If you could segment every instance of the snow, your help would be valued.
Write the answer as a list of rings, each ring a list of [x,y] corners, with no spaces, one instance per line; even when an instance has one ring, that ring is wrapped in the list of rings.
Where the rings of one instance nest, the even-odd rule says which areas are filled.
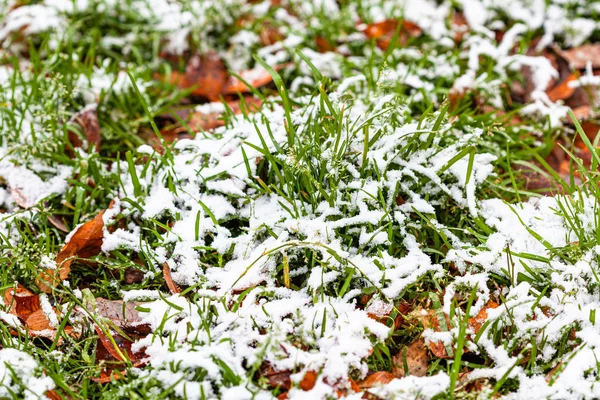
[[[438,108],[443,99],[436,88],[448,86],[461,93],[477,89],[487,104],[502,109],[502,86],[523,70],[531,71],[531,101],[519,112],[549,119],[551,126],[560,126],[568,108],[550,101],[545,91],[558,74],[547,58],[522,54],[515,50],[521,38],[543,27],[543,46],[558,39],[573,47],[585,41],[599,26],[589,17],[572,18],[560,0],[460,0],[470,29],[462,43],[456,43],[445,23],[452,4],[427,0],[365,1],[360,11],[369,22],[401,16],[417,25],[442,48],[402,48],[389,53],[389,66],[369,66],[369,53],[351,57],[351,68],[339,52],[318,53],[307,44],[319,12],[339,18],[339,4],[332,0],[312,2],[294,0],[295,13],[279,7],[275,16],[288,25],[285,40],[255,50],[261,37],[245,29],[230,37],[231,53],[224,56],[234,71],[246,71],[254,51],[271,66],[292,60],[298,63],[289,95],[297,105],[290,117],[300,139],[314,123],[324,124],[323,100],[305,95],[304,87],[316,83],[311,68],[288,50],[300,49],[323,75],[335,81],[327,98],[333,112],[343,114],[340,126],[341,150],[333,135],[314,145],[309,158],[289,150],[284,108],[271,98],[258,114],[233,119],[210,135],[177,141],[170,157],[161,158],[149,144],[138,147],[137,154],[152,156],[134,167],[144,190],[136,197],[130,172],[123,172],[113,207],[105,211],[102,252],[144,253],[150,279],[167,264],[176,283],[190,287],[189,297],[142,289],[122,291],[123,301],[146,300],[141,317],[155,332],[133,345],[147,354],[148,368],[133,370],[132,377],[144,382],[154,379],[185,398],[272,398],[270,393],[255,386],[247,375],[248,367],[268,363],[277,370],[290,370],[296,385],[308,371],[319,371],[313,390],[290,389],[289,398],[324,398],[348,387],[347,376],[366,377],[369,371],[367,360],[376,345],[389,339],[390,328],[368,316],[386,316],[407,289],[430,276],[448,279],[441,307],[449,315],[455,297],[477,290],[470,316],[476,315],[491,298],[504,297],[502,307],[488,311],[489,320],[514,330],[509,344],[496,342],[486,331],[469,349],[490,359],[490,367],[473,370],[467,379],[512,377],[519,382],[518,390],[504,397],[594,398],[600,395],[592,370],[600,343],[597,323],[590,321],[590,313],[600,308],[594,283],[600,247],[585,248],[575,261],[550,251],[596,235],[596,199],[584,195],[535,198],[523,203],[508,204],[484,191],[495,177],[497,159],[481,127],[456,127],[446,120],[433,132],[438,112],[416,121],[408,117],[416,104],[426,100]],[[257,17],[269,13],[269,1],[250,5],[234,0],[197,2],[188,6],[167,0],[131,1],[132,6],[154,31],[162,33],[166,52],[183,55],[189,48],[189,37],[211,46],[211,31],[221,31],[250,9]],[[51,196],[64,199],[75,168],[13,157],[3,146],[0,173],[7,186],[0,195],[9,212],[0,224],[0,235],[15,242],[15,208],[33,209]],[[93,2],[51,0],[11,10],[0,27],[0,41],[5,49],[18,50],[11,42],[14,31],[29,37],[49,30],[59,37],[71,15],[91,7]],[[77,91],[88,105],[104,97],[129,92],[133,87],[124,67],[106,59],[76,79]],[[312,205],[273,179],[269,194],[255,190],[265,154],[275,154],[280,164],[309,180],[315,194],[321,190],[334,200]],[[32,357],[15,349],[0,349],[0,396],[17,384],[6,370],[7,361],[36,396],[55,386]],[[430,398],[445,393],[450,383],[447,373],[423,377],[409,376],[372,389],[373,394],[390,399]],[[540,346],[536,362],[554,360],[565,331],[577,326],[578,343],[562,361],[565,367],[551,385],[541,371],[526,371],[509,346]],[[475,237],[441,221],[440,214],[452,209],[490,229],[489,236]],[[448,238],[448,254],[436,261],[418,236],[425,225]],[[41,119],[26,112],[18,144],[29,144],[33,133],[45,135]],[[102,38],[102,46],[125,50],[136,41],[135,35]],[[447,332],[424,331],[425,339],[452,344],[458,332],[454,327]],[[283,264],[290,268],[290,278],[306,278],[300,290],[291,290],[281,283]],[[600,85],[591,66],[571,87]],[[47,296],[40,296],[42,309],[54,327],[59,322]],[[207,114],[223,112],[222,102],[200,104],[194,111]],[[345,50],[367,39],[359,32],[339,40]],[[145,227],[165,220],[168,228],[149,238]],[[367,287],[376,293],[364,309],[357,301]],[[509,284],[501,290],[491,287],[492,274],[506,278]],[[347,278],[348,290],[337,298],[328,294]],[[552,282],[548,294],[540,297],[536,279]],[[18,319],[2,310],[0,318],[11,326],[21,325]],[[148,96],[150,84],[133,73],[143,96]],[[100,1],[108,13],[118,13],[118,1]],[[6,86],[13,71],[1,68],[0,83]],[[416,137],[420,143],[431,140],[430,146],[408,151]],[[509,27],[499,44],[492,29]],[[401,97],[388,93],[399,84],[407,95]],[[57,268],[46,255],[39,264],[46,268]],[[129,225],[115,226],[117,216],[129,219]],[[36,213],[27,210],[17,216],[30,219]],[[458,269],[455,277],[448,273],[450,262]],[[317,180],[310,172],[322,169],[324,175]],[[576,230],[569,222],[570,217],[580,222]],[[376,171],[367,178],[362,169]],[[317,261],[309,265],[307,253]]]
[[[33,357],[26,353],[17,349],[11,348],[4,348],[0,350],[0,383],[0,396],[8,398],[13,398],[15,394],[26,400],[30,400],[47,399],[45,392],[54,388],[55,384],[51,378],[45,375],[37,361]]]

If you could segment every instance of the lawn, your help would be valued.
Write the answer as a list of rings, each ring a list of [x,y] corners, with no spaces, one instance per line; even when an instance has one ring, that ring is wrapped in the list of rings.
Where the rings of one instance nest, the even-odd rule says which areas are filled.
[[[600,225],[600,151],[600,1],[574,0],[2,0],[0,8],[0,398],[29,399],[580,399],[600,398]]]

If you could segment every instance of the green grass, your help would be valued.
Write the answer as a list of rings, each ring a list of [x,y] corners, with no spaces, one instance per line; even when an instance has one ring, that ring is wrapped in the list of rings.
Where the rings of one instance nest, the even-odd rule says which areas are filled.
[[[118,201],[106,228],[135,237],[86,260],[74,260],[69,278],[49,295],[51,305],[61,309],[54,339],[35,337],[1,322],[0,346],[31,355],[60,398],[219,398],[237,387],[246,396],[284,393],[262,374],[265,367],[280,362],[294,378],[288,393],[292,399],[306,371],[316,371],[329,396],[348,388],[346,377],[359,381],[372,371],[392,371],[394,356],[406,345],[431,333],[415,313],[434,310],[442,330],[451,336],[447,359],[429,353],[427,376],[448,376],[448,384],[439,392],[422,398],[472,398],[519,392],[520,380],[555,372],[547,384],[550,388],[580,352],[595,350],[584,330],[594,329],[600,237],[597,202],[600,198],[597,141],[590,141],[576,121],[573,128],[592,155],[592,166],[586,166],[566,147],[573,164],[570,182],[565,182],[544,162],[559,134],[570,135],[568,125],[552,127],[542,118],[524,116],[517,126],[506,123],[523,105],[507,101],[503,92],[518,73],[498,70],[496,60],[482,56],[477,87],[451,107],[447,99],[454,82],[468,69],[464,42],[444,47],[427,32],[381,52],[369,38],[347,40],[356,30],[355,16],[369,23],[371,9],[362,2],[341,1],[341,11],[309,10],[300,0],[237,24],[251,9],[251,5],[215,1],[199,12],[200,2],[181,2],[181,8],[205,17],[204,25],[190,21],[189,52],[216,50],[231,64],[239,61],[246,68],[265,66],[275,82],[252,92],[266,100],[257,114],[224,115],[226,128],[198,135],[195,141],[164,142],[161,138],[166,116],[179,106],[205,102],[159,78],[185,69],[185,56],[171,62],[164,57],[168,33],[157,28],[157,19],[138,12],[134,1],[106,9],[100,0],[66,17],[66,27],[20,39],[26,51],[13,53],[14,44],[0,54],[0,65],[10,77],[0,83],[0,122],[2,194],[10,194],[10,168],[25,167],[45,181],[64,173],[64,188],[37,200],[27,209],[3,200],[0,222],[0,287],[3,292],[19,283],[35,292],[44,264],[61,250],[67,235],[51,223],[49,217],[62,217],[69,232]],[[148,336],[121,331],[94,313],[83,311],[94,298],[121,300],[124,292],[140,289],[160,291],[160,299],[139,305],[140,314],[154,316]],[[259,34],[264,26],[279,26],[284,36],[300,35],[300,44],[282,50],[290,65],[276,72],[258,43],[235,47],[230,38],[242,30]],[[140,342],[152,354],[168,354],[171,360],[156,359],[137,369],[129,359],[120,364],[97,359],[100,337],[95,323],[113,341],[118,333]],[[500,234],[507,235],[481,207],[498,198],[527,230],[527,249],[489,249]],[[69,120],[93,98],[97,104],[102,137],[100,152],[89,146],[76,150],[68,140]],[[545,215],[520,202],[541,198],[545,190],[526,188],[523,165],[537,170],[563,192]],[[332,75],[313,53],[317,35],[334,44],[346,44],[347,55],[334,54],[340,76]],[[30,387],[7,361],[7,379],[0,387],[8,398],[24,398]],[[479,333],[470,332],[469,318],[491,298],[501,306]],[[348,370],[337,382],[327,377],[327,361],[313,355],[329,353]],[[380,320],[389,332],[365,315],[377,301],[392,305],[388,316]],[[570,236],[561,245],[541,219],[561,216],[560,227]],[[170,297],[162,272],[167,260],[183,293]],[[562,311],[574,305],[590,308],[585,320],[562,321]],[[127,372],[112,384],[93,382],[106,367]],[[159,138],[163,151],[139,151],[153,134]],[[463,374],[494,369],[471,385]],[[506,115],[481,112],[481,105],[496,104]],[[276,14],[285,12],[301,22],[297,25],[285,24]],[[350,336],[359,344],[341,350],[334,346]],[[593,386],[598,366],[585,370],[585,381]],[[126,38],[126,45],[105,45],[105,37]],[[530,31],[518,44],[525,53],[534,35]],[[143,277],[134,283],[126,279],[134,268]],[[574,170],[586,179],[584,185],[574,185]],[[102,80],[102,89],[90,94],[91,82]],[[239,151],[236,165],[227,165],[228,155]],[[395,328],[393,320],[402,313],[405,323]],[[66,332],[67,325],[78,329],[77,338]],[[149,213],[163,198],[165,209]],[[312,80],[292,90],[301,78]],[[390,388],[382,397],[401,393]],[[233,181],[237,190],[222,188]],[[483,282],[468,279],[484,274]],[[8,7],[0,15],[10,19]],[[498,19],[514,23],[501,13]]]

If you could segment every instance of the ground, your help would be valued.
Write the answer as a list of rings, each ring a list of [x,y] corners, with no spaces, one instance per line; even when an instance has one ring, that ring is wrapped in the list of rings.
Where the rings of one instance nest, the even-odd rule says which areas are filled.
[[[22,399],[328,399],[570,399],[599,398],[600,277],[598,90],[600,79],[600,3],[583,0],[201,0],[3,0],[0,9],[0,397]]]

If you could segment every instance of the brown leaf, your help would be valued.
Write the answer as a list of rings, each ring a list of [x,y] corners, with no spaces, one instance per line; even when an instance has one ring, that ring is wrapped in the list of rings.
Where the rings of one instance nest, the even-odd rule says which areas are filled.
[[[317,36],[315,37],[315,41],[316,49],[321,53],[330,52],[335,50],[335,45],[331,44],[327,39],[322,36]]]
[[[129,284],[139,283],[143,282],[145,276],[144,272],[136,268],[130,267],[125,270],[124,277],[124,283]]]
[[[4,303],[9,307],[8,312],[16,316],[24,322],[26,321],[31,314],[41,309],[41,306],[39,296],[30,291],[20,284],[19,283],[15,291],[13,288],[7,289],[4,296]]]
[[[488,316],[488,310],[498,308],[499,304],[491,300],[490,300],[479,312],[476,316],[469,319],[468,322],[469,328],[474,331],[475,335],[479,332],[487,320]]]
[[[54,214],[49,216],[48,215],[48,219],[51,224],[61,231],[66,233],[70,232],[65,222],[65,218],[63,216],[59,216],[59,215]]]
[[[282,390],[289,390],[291,387],[291,373],[289,370],[279,371],[275,370],[270,363],[266,363],[262,365],[258,373],[259,376],[266,378],[268,384],[270,388],[279,388]]]
[[[150,332],[150,327],[140,323],[141,317],[136,307],[143,303],[135,302],[125,302],[122,300],[110,300],[102,298],[95,298],[96,308],[92,309],[91,304],[88,304],[88,311],[91,313],[97,313],[102,317],[110,320],[115,326],[128,332],[132,332],[140,334],[146,334]]]
[[[85,108],[77,113],[71,118],[70,123],[79,125],[89,145],[95,147],[96,151],[100,152],[101,136],[97,113],[97,105],[93,104]],[[79,137],[76,130],[70,129],[68,131],[68,137],[73,147],[81,147],[83,143]]]
[[[95,331],[99,338],[98,349],[100,349],[99,353],[97,352],[97,359],[101,359],[98,356],[103,356],[105,361],[114,361],[125,362],[128,360],[132,362],[135,366],[139,366],[143,365],[142,359],[146,356],[143,352],[133,352],[132,347],[133,341],[121,335],[112,329],[106,330],[101,329],[98,325],[94,325]]]
[[[70,272],[70,266],[74,258],[90,258],[100,253],[101,248],[103,241],[103,230],[104,224],[103,219],[104,209],[93,219],[80,226],[71,237],[68,243],[66,243],[58,254],[55,260],[58,270],[46,270],[42,272],[41,277],[37,282],[38,287],[42,292],[50,293],[57,283],[67,278]]]
[[[585,105],[574,108],[572,111],[576,118],[576,119],[580,120],[584,120],[590,118],[592,110],[591,106],[589,105]]]
[[[428,368],[428,364],[427,349],[425,345],[424,339],[420,338],[418,339],[402,349],[397,355],[393,357],[394,366],[391,373],[396,377],[404,377],[406,372],[410,375],[419,376],[425,376]],[[407,371],[404,370],[404,359],[406,359]]]
[[[166,284],[169,290],[172,294],[176,294],[181,292],[181,290],[177,284],[172,280],[170,268],[167,262],[165,262],[163,266],[163,276]]]
[[[221,91],[221,94],[226,95],[232,95],[238,93],[246,93],[250,92],[250,88],[243,81],[247,82],[252,88],[260,88],[272,82],[272,77],[266,69],[260,67],[254,69],[243,71],[238,74],[242,80],[241,80],[234,76],[229,76]],[[281,66],[277,66],[273,69],[277,70],[282,68]]]
[[[313,371],[308,371],[303,378],[299,385],[300,388],[305,391],[309,391],[310,390],[315,386],[317,378],[317,374]]]
[[[397,377],[391,373],[386,371],[380,371],[372,373],[368,376],[362,381],[357,384],[362,389],[367,389],[380,384],[386,384],[390,382]]]
[[[379,22],[370,24],[362,31],[369,39],[376,39],[377,46],[384,50],[388,48],[398,28],[398,24],[400,24],[400,28],[398,36],[398,40],[401,45],[405,45],[409,37],[417,37],[421,35],[422,31],[420,27],[414,23],[406,20],[389,19]]]
[[[113,381],[117,381],[127,375],[127,370],[120,370],[114,371],[109,369],[105,369],[100,372],[100,376],[91,378],[95,382],[101,384],[109,383]]]
[[[571,97],[575,93],[575,88],[569,86],[569,83],[577,80],[578,78],[576,74],[572,74],[561,82],[550,89],[546,91],[549,99],[554,102],[558,100],[565,100]]]
[[[26,325],[30,330],[35,331],[50,330],[54,330],[54,327],[51,326],[49,321],[43,312],[43,310],[39,309],[31,314],[26,321]]]
[[[45,392],[46,397],[47,397],[51,400],[62,400],[62,397],[59,395],[53,390],[49,390]]]
[[[283,40],[285,37],[277,27],[272,27],[264,26],[259,35],[261,44],[264,46],[272,45]]]
[[[582,46],[563,51],[559,51],[559,54],[568,61],[569,65],[572,69],[585,69],[589,60],[592,64],[592,68],[600,68],[600,43],[584,44]]]
[[[173,73],[170,78],[172,83],[184,89],[193,88],[192,95],[204,97],[212,101],[218,100],[220,94],[227,80],[228,75],[225,64],[215,52],[209,52],[208,54],[202,55],[195,55],[191,57],[186,67],[185,74]]]
[[[186,117],[188,126],[193,132],[204,131],[208,131],[224,125],[223,113],[217,112],[204,113],[195,109]],[[234,115],[240,114],[244,111],[250,113],[258,111],[262,104],[262,99],[248,96],[241,99],[227,101],[226,104]],[[160,131],[166,142],[171,142],[189,136],[188,131],[184,126],[176,126]],[[154,136],[148,140],[155,146],[160,146],[160,141]],[[222,103],[218,102],[210,103],[220,107]]]

